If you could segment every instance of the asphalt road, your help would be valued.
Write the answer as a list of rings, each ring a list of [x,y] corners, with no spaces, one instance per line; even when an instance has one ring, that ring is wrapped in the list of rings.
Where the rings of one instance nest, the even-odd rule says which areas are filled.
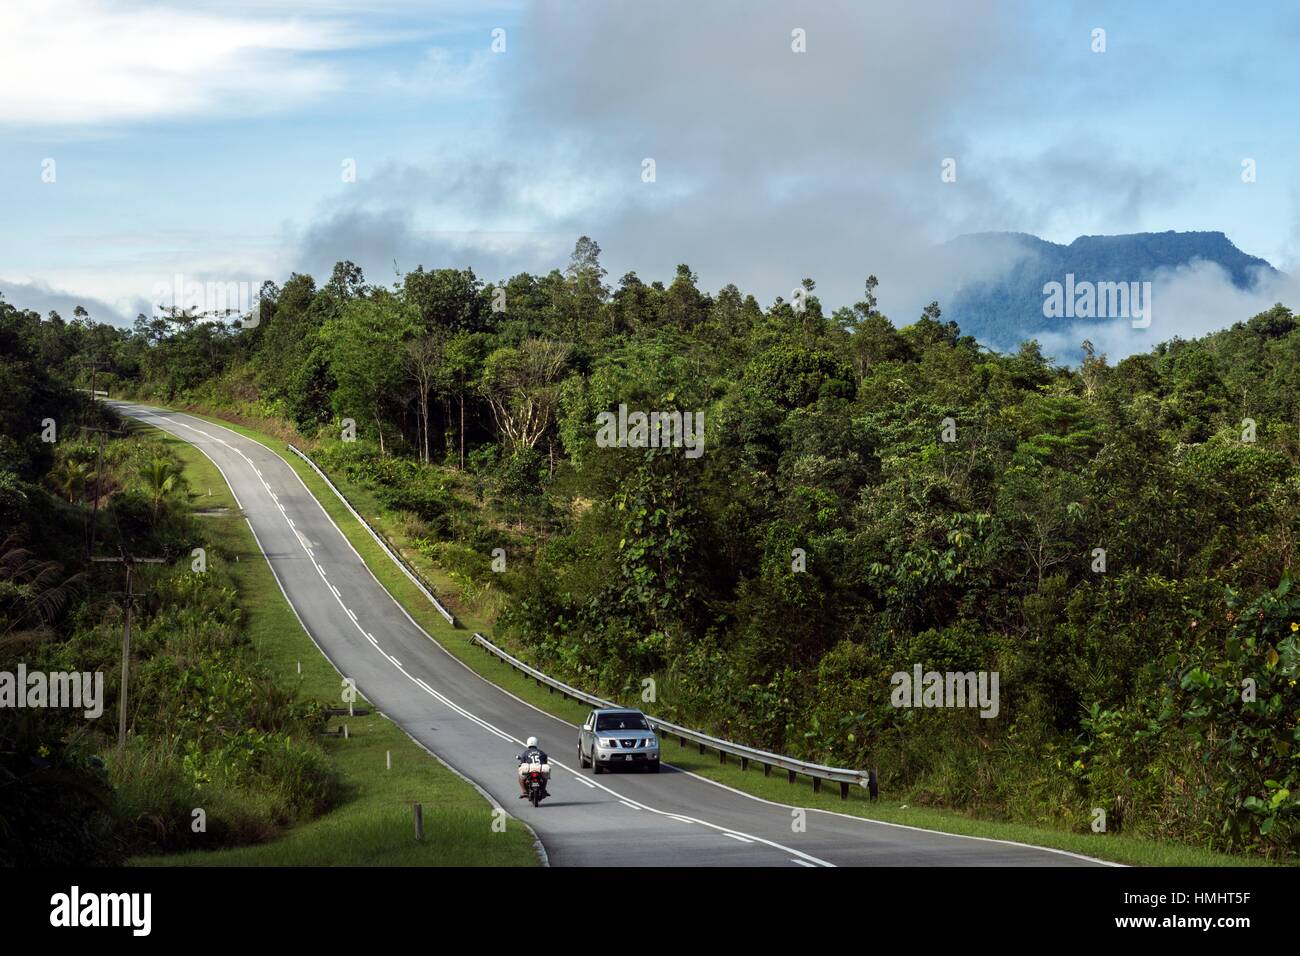
[[[1101,862],[1058,851],[885,824],[808,808],[802,833],[795,826],[795,808],[754,798],[666,764],[660,774],[612,773],[597,777],[577,767],[575,727],[526,703],[475,674],[416,625],[376,579],[293,469],[266,446],[202,419],[131,403],[113,402],[119,411],[192,442],[221,469],[286,595],[309,634],[342,674],[355,680],[361,693],[420,743],[486,791],[493,803],[526,822],[537,833],[552,866],[886,866],[891,865],[1064,866],[1097,865]],[[551,797],[537,808],[518,798],[514,759],[528,735],[537,735],[552,761]]]

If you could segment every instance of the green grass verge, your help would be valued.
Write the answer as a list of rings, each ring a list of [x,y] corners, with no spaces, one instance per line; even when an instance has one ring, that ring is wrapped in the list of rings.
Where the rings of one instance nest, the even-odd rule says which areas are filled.
[[[134,858],[132,865],[260,866],[329,865],[418,866],[538,866],[532,831],[514,818],[494,813],[494,808],[474,786],[444,766],[363,699],[355,707],[371,709],[370,715],[331,719],[333,729],[348,724],[349,739],[323,737],[323,746],[343,778],[349,796],[343,805],[314,820],[293,827],[269,843],[230,849]],[[229,509],[200,517],[209,545],[210,559],[218,555],[229,562],[258,659],[307,699],[340,700],[341,677],[305,632],[278,585],[219,470],[196,448],[183,440],[147,426],[139,426],[160,437],[184,464],[194,510]],[[425,839],[415,840],[412,804],[423,805]],[[392,769],[385,769],[391,753]]]
[[[978,819],[954,811],[911,806],[884,798],[872,804],[861,789],[852,789],[848,800],[840,800],[836,785],[814,794],[810,781],[802,777],[792,786],[780,770],[765,779],[760,768],[743,772],[734,760],[722,765],[716,752],[704,755],[669,738],[663,750],[666,763],[763,799],[955,834],[1006,840],[1069,851],[1107,860],[1141,866],[1269,866],[1268,861],[1184,845],[1115,834],[1077,833],[1017,822]],[[324,483],[282,440],[214,416],[176,409],[234,430],[271,448],[293,467],[376,575],[418,623],[456,657],[494,683],[551,714],[579,724],[589,708],[576,702],[568,701],[468,643],[471,631],[489,632],[470,610],[453,608],[466,630],[452,629]],[[402,544],[401,532],[393,522],[384,520],[384,510],[371,493],[331,474],[331,478],[361,512],[392,541]],[[441,594],[453,591],[449,578],[413,548],[402,547],[402,554]],[[575,741],[551,745],[557,756],[577,747]]]

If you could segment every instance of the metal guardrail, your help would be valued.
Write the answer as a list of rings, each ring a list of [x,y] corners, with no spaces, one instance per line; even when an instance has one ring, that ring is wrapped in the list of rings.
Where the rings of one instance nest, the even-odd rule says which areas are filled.
[[[801,774],[810,778],[815,792],[820,792],[823,780],[839,783],[841,799],[847,799],[851,784],[868,790],[873,800],[878,798],[878,778],[876,769],[861,771],[812,763],[723,740],[647,714],[654,731],[664,736],[676,736],[683,747],[689,742],[697,746],[701,755],[708,750],[715,750],[724,764],[728,755],[739,757],[742,770],[747,770],[751,762],[762,764],[765,776],[769,776],[774,767],[786,770],[790,784]],[[373,527],[356,509],[329,477],[310,457],[290,443],[286,443],[288,448],[310,466],[379,545],[452,626],[460,626],[454,616],[435,596],[432,589],[415,568],[400,555],[383,534]],[[614,708],[622,705],[598,697],[555,679],[510,654],[476,631],[469,641],[553,691],[596,708]]]
[[[820,792],[822,782],[829,780],[839,784],[841,799],[847,799],[850,785],[856,785],[868,790],[873,800],[878,798],[877,770],[859,771],[816,764],[727,741],[648,715],[647,719],[656,732],[664,736],[676,736],[683,747],[689,742],[695,744],[701,754],[711,749],[719,753],[721,762],[725,763],[728,755],[739,757],[743,771],[753,762],[763,765],[764,776],[769,776],[773,767],[786,770],[790,784],[801,774],[812,779],[814,792]],[[476,631],[469,640],[552,691],[596,708],[614,708],[622,705],[595,696],[553,678],[510,654]]]
[[[382,549],[435,607],[442,617],[453,627],[460,626],[453,613],[444,606],[435,595],[432,588],[419,572],[405,560],[384,535],[371,525],[357,510],[323,470],[305,453],[290,443],[286,443],[288,448],[310,466],[313,470],[327,485]]]

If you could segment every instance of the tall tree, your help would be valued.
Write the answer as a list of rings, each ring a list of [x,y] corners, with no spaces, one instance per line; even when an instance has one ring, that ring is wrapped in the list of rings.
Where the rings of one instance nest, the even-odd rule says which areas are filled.
[[[599,260],[601,251],[598,243],[585,235],[577,240],[564,275],[567,287],[566,309],[568,324],[567,331],[573,341],[578,341],[584,328],[592,326],[609,292],[603,282],[606,272]]]
[[[441,391],[444,383],[447,340],[446,332],[440,328],[406,342],[405,368],[415,388],[419,419],[419,447],[421,459],[425,464],[429,464],[430,400],[436,390]]]
[[[322,328],[321,335],[327,346],[331,372],[338,385],[332,397],[335,412],[341,417],[367,416],[375,423],[381,454],[386,452],[384,433],[385,420],[397,404],[406,374],[406,348],[402,341],[419,328],[412,313],[400,297],[386,290],[380,290],[371,298],[351,300],[345,304],[339,317]]]
[[[516,449],[534,448],[553,422],[560,399],[560,384],[571,350],[570,345],[542,339],[528,339],[517,348],[503,348],[491,353],[485,364],[481,390],[490,407],[501,436]]]
[[[404,276],[403,285],[405,297],[417,311],[422,325],[427,332],[439,327],[450,334],[462,331],[482,331],[485,327],[485,304],[481,294],[482,284],[471,269],[438,269],[427,271],[420,267]]]
[[[458,436],[458,456],[459,468],[463,470],[465,463],[466,400],[482,372],[484,354],[484,336],[462,332],[454,336],[448,341],[445,356],[446,377],[448,390],[456,398],[459,413]]]

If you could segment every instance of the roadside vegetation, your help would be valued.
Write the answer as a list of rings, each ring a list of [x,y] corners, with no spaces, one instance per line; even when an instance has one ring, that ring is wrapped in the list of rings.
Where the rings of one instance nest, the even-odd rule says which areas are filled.
[[[656,712],[730,738],[830,764],[879,767],[882,791],[915,812],[945,811],[1088,838],[1100,808],[1108,835],[1292,863],[1300,849],[1297,658],[1300,596],[1290,585],[1300,528],[1300,324],[1283,305],[1198,341],[1173,340],[1112,365],[1088,343],[1063,366],[1030,341],[1008,355],[984,350],[933,306],[897,326],[878,310],[872,277],[860,302],[827,313],[808,279],[795,299],[764,306],[732,285],[709,295],[685,265],[667,285],[629,275],[607,284],[596,244],[583,238],[566,270],[486,284],[464,269],[415,270],[391,288],[373,287],[347,262],[321,287],[300,274],[264,288],[259,327],[245,331],[184,316],[141,319],[132,333],[92,328],[112,389],[215,414],[306,445],[422,561],[461,612],[556,677],[632,703],[652,678]],[[891,675],[923,671],[999,673],[1002,697],[996,718],[965,708],[898,708],[891,699]],[[683,448],[609,448],[597,444],[597,416],[620,410],[704,413],[704,454],[690,458]]]
[[[51,331],[0,305],[4,384],[15,386],[6,414],[0,475],[0,671],[101,673],[101,715],[87,720],[82,708],[0,708],[0,865],[201,863],[469,865],[534,865],[533,836],[512,818],[493,828],[492,806],[474,787],[440,764],[362,700],[363,716],[342,717],[338,675],[311,642],[282,596],[218,470],[193,447],[151,428],[123,424],[110,410],[78,395],[38,360]],[[117,745],[126,577],[122,563],[91,562],[88,555],[158,559],[132,568],[132,659],[125,749]],[[414,840],[411,803],[425,804],[426,840]],[[40,441],[41,418],[54,421],[53,441]]]

